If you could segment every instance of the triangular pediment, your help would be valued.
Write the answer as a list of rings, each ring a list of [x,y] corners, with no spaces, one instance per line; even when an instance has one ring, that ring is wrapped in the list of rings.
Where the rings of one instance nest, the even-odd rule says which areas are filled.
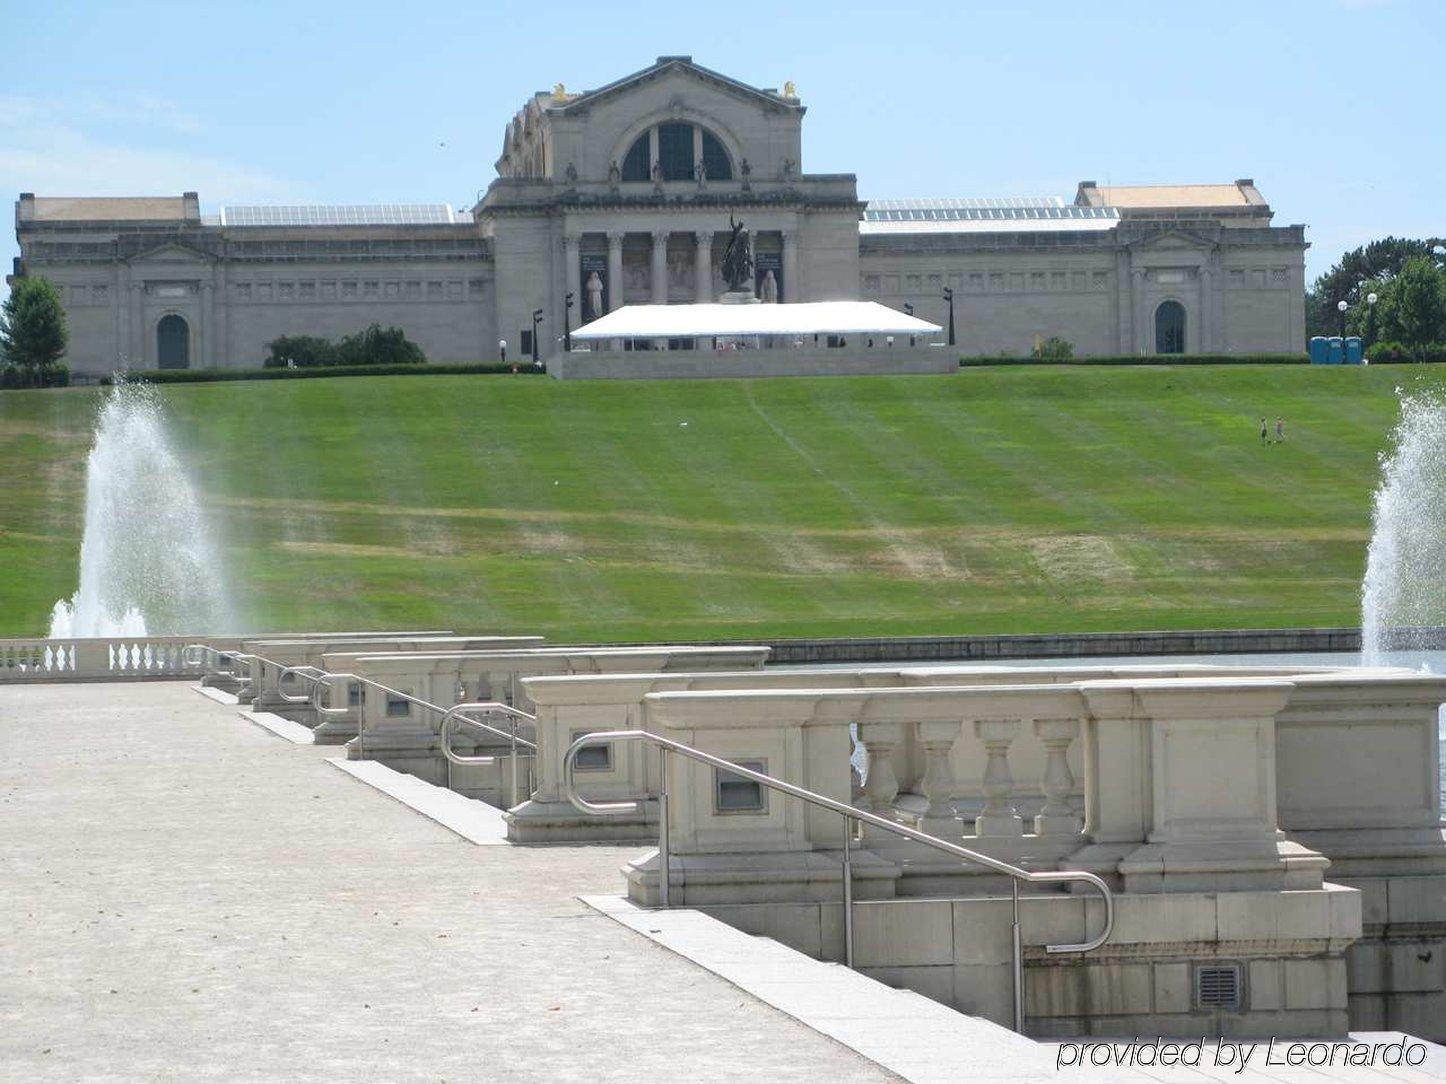
[[[1143,250],[1158,251],[1180,250],[1197,251],[1203,248],[1210,248],[1215,244],[1214,240],[1189,230],[1169,228],[1150,233],[1132,242],[1131,247]]]
[[[569,100],[556,111],[564,114],[585,112],[593,106],[624,95],[644,85],[662,80],[673,79],[704,85],[733,97],[773,109],[789,109],[803,112],[803,107],[794,99],[786,98],[776,92],[756,88],[694,63],[689,57],[661,57],[655,64],[597,89],[583,93]]]
[[[130,257],[128,262],[132,264],[161,263],[177,263],[200,264],[213,262],[213,257],[204,251],[181,242],[168,241],[140,252]]]

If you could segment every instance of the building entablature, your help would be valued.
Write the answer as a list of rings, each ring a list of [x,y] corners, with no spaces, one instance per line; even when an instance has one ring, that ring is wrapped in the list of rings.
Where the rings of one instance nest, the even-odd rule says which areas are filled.
[[[349,231],[266,231],[263,236],[211,227],[190,231],[133,231],[106,239],[58,239],[48,234],[24,240],[27,261],[51,263],[89,263],[136,262],[163,248],[182,249],[208,261],[297,261],[316,262],[362,260],[490,260],[490,243],[470,224],[438,230],[424,227],[354,229]]]

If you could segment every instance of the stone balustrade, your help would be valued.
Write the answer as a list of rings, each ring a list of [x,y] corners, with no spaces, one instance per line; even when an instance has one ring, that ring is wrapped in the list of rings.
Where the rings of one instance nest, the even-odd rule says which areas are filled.
[[[596,762],[579,775],[586,796],[600,801],[642,796],[647,799],[638,816],[602,818],[582,814],[566,801],[562,791],[562,757],[571,741],[583,732],[643,725],[642,700],[648,693],[670,691],[881,688],[936,685],[1024,683],[1053,684],[1069,680],[1233,673],[1278,673],[1272,668],[1199,665],[1062,666],[1040,669],[993,665],[794,667],[734,672],[595,674],[521,678],[524,694],[534,701],[538,720],[537,790],[528,802],[509,812],[509,837],[519,842],[651,837],[657,786],[656,762],[623,748],[590,753]],[[914,726],[883,728],[859,726],[858,739],[868,753],[867,798],[859,800],[863,809],[882,801],[892,813],[896,796],[905,809],[929,801],[922,788],[926,758]],[[1083,808],[1080,742],[1055,742],[1066,760],[1048,771],[1049,746],[1027,742],[1015,748],[1016,802],[1031,820],[1045,800],[1044,779],[1070,779],[1069,792],[1055,803],[1068,803],[1076,819]],[[956,750],[946,771],[934,777],[954,780],[951,794],[941,797],[971,816],[981,801],[981,759]],[[887,782],[888,799],[879,798]]]
[[[204,662],[187,662],[183,648],[194,643],[205,643],[219,650],[236,650],[242,641],[236,637],[155,636],[123,636],[103,638],[33,638],[0,640],[0,683],[67,682],[95,680],[113,681],[121,680],[171,679],[203,675],[205,668]]]
[[[535,709],[522,684],[525,678],[549,675],[625,673],[761,668],[769,655],[768,647],[748,645],[725,646],[651,645],[644,647],[565,647],[442,653],[417,652],[367,655],[332,653],[323,657],[322,668],[331,673],[353,673],[400,692],[443,707],[466,701],[497,701],[530,713]],[[360,701],[361,731],[346,744],[351,759],[375,759],[434,783],[449,784],[449,771],[437,741],[438,715],[396,697],[369,689]],[[454,748],[467,755],[498,751],[507,743],[463,728],[454,736]],[[470,769],[451,769],[449,785],[465,794],[477,790],[468,783]],[[346,703],[346,682],[334,682],[330,689],[334,707]],[[537,737],[532,728],[525,728],[522,735],[532,741]]]
[[[1029,868],[1087,868],[1107,876],[1120,891],[1118,929],[1112,942],[1083,960],[1032,955],[1025,961],[1033,1031],[1070,1035],[1100,1027],[1151,1032],[1334,1035],[1348,1027],[1401,1027],[1440,1035],[1446,941],[1446,844],[1441,833],[1437,709],[1446,697],[1446,681],[1400,671],[1354,670],[1273,675],[1252,672],[1074,680],[1035,684],[833,689],[655,688],[642,694],[641,726],[838,800],[848,800],[851,725],[871,762],[856,805],[913,821],[972,848]],[[674,754],[668,758],[672,898],[816,953],[835,952],[841,818]],[[1001,875],[973,873],[883,830],[862,834],[854,860],[856,921],[869,935],[868,961],[897,981],[971,1011],[991,1012],[988,993],[1008,980],[960,939],[960,902],[934,906],[941,895],[984,904],[1003,888]],[[1048,893],[1030,895],[1042,931],[1088,926],[1093,901]],[[1198,1003],[1197,975],[1209,968],[1232,971],[1241,989],[1239,1005],[1216,1011]],[[921,806],[902,802],[894,764],[908,734],[922,753]],[[628,891],[636,901],[655,903],[660,872],[654,851],[628,864]],[[977,807],[957,816],[955,763],[978,777]],[[1071,754],[1082,749],[1083,820],[1070,797],[1077,787]],[[533,689],[549,703],[584,700],[535,683]],[[1043,798],[1031,817],[1015,799],[1027,787]],[[1018,769],[1027,749],[1040,770],[1031,784]],[[1002,931],[978,929],[967,936],[996,940]]]
[[[238,692],[238,702],[252,704],[255,709],[286,715],[297,706],[279,696],[278,685],[281,671],[290,666],[319,665],[321,657],[327,650],[344,650],[347,645],[369,646],[377,650],[407,651],[411,643],[451,636],[450,629],[406,632],[349,632],[293,635],[272,635],[245,639],[242,643],[243,652],[261,657],[251,659],[247,665],[248,680]],[[306,691],[307,686],[298,681],[289,682],[286,691],[294,695]]]

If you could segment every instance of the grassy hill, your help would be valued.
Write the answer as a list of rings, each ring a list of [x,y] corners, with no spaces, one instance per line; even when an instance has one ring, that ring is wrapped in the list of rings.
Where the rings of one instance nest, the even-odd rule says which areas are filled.
[[[561,638],[683,638],[1354,624],[1378,459],[1396,415],[1395,386],[1446,382],[1446,368],[1279,367],[978,369],[947,377],[589,384],[506,377],[391,377],[174,386],[163,389],[196,478],[221,526],[242,610],[251,628],[402,626],[537,631]],[[0,392],[0,635],[42,633],[52,601],[75,590],[90,420],[98,390]],[[1257,435],[1261,414],[1286,417],[1288,442],[1265,448]]]

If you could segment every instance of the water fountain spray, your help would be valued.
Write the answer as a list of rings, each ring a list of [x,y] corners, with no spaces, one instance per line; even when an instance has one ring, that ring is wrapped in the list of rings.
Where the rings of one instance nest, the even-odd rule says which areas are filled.
[[[195,490],[168,434],[164,406],[156,390],[146,385],[117,384],[100,404],[87,465],[85,520],[80,562],[79,588],[71,600],[58,600],[52,612],[50,637],[100,637],[221,632],[233,628],[223,566]]]
[[[1382,459],[1381,481],[1375,496],[1372,534],[1362,592],[1362,660],[1370,666],[1388,662],[1388,653],[1431,649],[1440,627],[1446,623],[1446,400],[1438,392],[1401,395],[1401,417],[1393,433],[1394,449]]]

